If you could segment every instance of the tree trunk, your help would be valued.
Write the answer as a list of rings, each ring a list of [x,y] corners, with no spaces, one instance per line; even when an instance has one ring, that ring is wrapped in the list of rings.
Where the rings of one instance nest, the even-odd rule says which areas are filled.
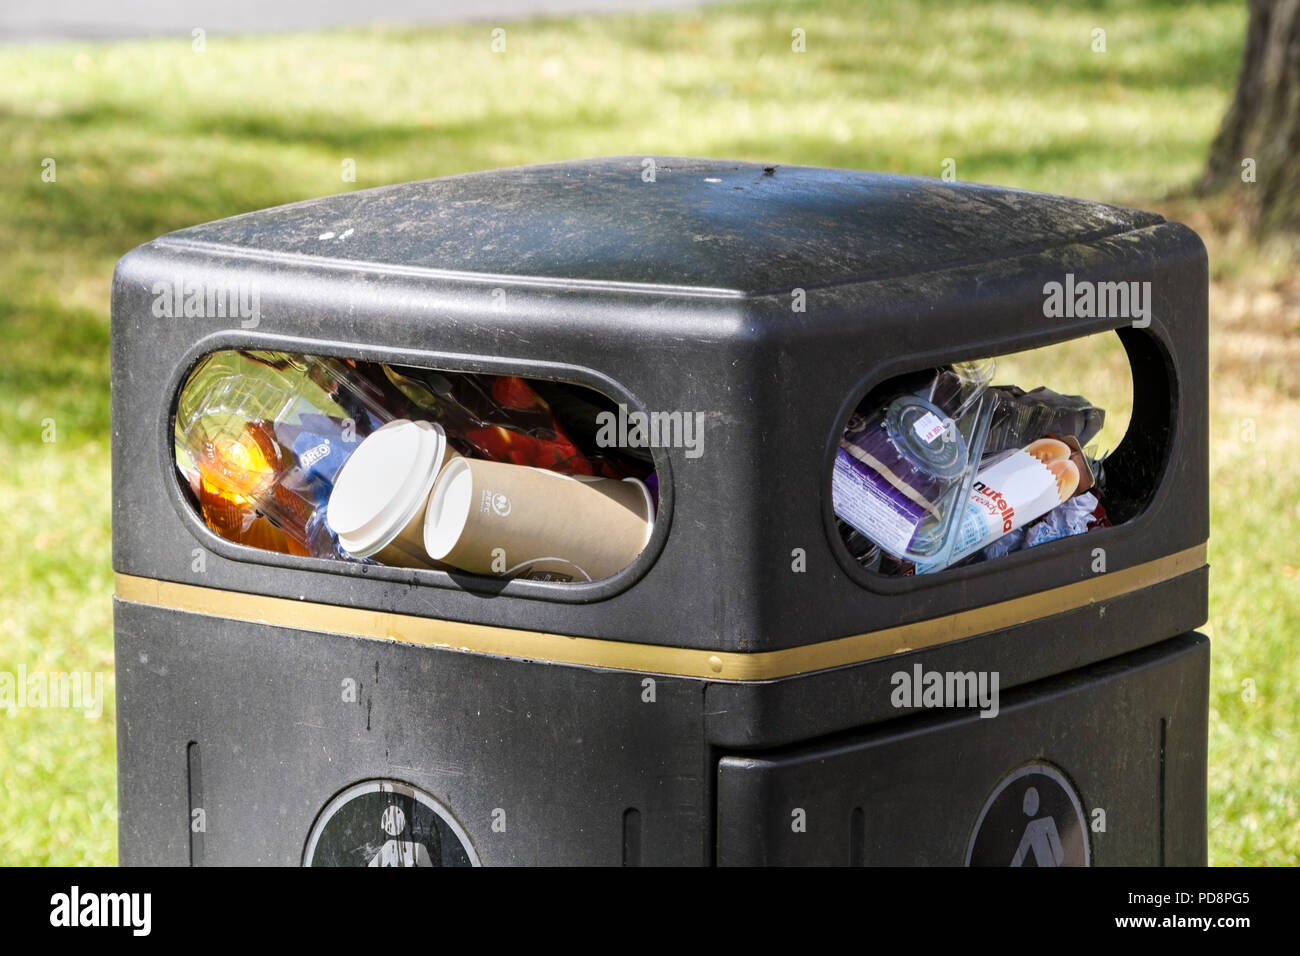
[[[1300,0],[1249,0],[1250,13],[1245,50],[1235,96],[1214,142],[1200,187],[1203,194],[1233,187],[1240,189],[1259,232],[1300,232]]]

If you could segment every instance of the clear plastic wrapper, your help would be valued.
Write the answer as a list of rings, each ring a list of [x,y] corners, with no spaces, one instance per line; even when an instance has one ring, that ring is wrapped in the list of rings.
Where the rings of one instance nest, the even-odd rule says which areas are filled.
[[[1018,550],[1023,546],[1027,529],[1022,527],[1010,531],[987,546],[977,557],[981,560],[986,560],[1004,556]]]
[[[198,500],[203,519],[214,531],[230,540],[267,550],[316,556],[343,557],[325,523],[325,508],[335,475],[353,449],[372,431],[394,418],[391,397],[351,364],[332,358],[291,355],[277,352],[225,351],[206,356],[192,372],[180,396],[175,423],[176,460]]]
[[[832,480],[833,503],[836,516],[894,558],[909,562],[946,563],[953,544],[954,518],[967,499],[997,402],[987,389],[994,370],[992,360],[964,364],[938,370],[920,390],[898,393],[871,411],[862,410],[851,419],[838,449]]]
[[[842,520],[836,518],[837,528],[848,549],[850,554],[858,564],[868,570],[876,571],[880,569],[882,560],[882,553],[879,547],[867,537],[854,529]]]

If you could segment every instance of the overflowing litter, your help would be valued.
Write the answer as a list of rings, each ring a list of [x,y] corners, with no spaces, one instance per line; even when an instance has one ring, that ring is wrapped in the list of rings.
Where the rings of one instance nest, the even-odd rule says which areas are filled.
[[[1106,412],[1079,395],[1063,395],[1042,387],[1027,391],[1015,386],[993,385],[994,361],[962,363],[894,380],[869,394],[851,418],[838,448],[832,482],[833,505],[841,535],[851,555],[866,569],[890,575],[926,574],[990,559],[1108,525],[1101,456],[1087,446],[1103,428]]]
[[[530,381],[516,376],[441,372],[378,363],[260,351],[223,351],[207,356],[191,373],[178,404],[175,426],[176,463],[206,525],[227,540],[269,551],[338,560],[499,576],[570,581],[594,580],[614,574],[632,562],[650,539],[658,500],[652,461],[645,449],[598,447],[596,417],[617,407],[596,391],[565,383]]]

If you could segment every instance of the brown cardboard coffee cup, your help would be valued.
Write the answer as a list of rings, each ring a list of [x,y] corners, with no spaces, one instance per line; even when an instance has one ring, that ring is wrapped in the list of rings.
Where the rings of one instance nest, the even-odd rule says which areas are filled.
[[[639,481],[568,475],[521,465],[457,458],[446,463],[435,482],[426,512],[424,543],[429,557],[472,573],[499,576],[525,575],[556,580],[589,581],[610,576],[630,564],[645,547],[653,528],[653,505],[647,488]]]
[[[340,469],[328,504],[327,521],[345,551],[357,557],[369,557],[383,564],[415,568],[447,569],[429,559],[422,542],[425,510],[433,482],[446,461],[453,455],[440,425],[402,420],[388,423],[365,438]]]

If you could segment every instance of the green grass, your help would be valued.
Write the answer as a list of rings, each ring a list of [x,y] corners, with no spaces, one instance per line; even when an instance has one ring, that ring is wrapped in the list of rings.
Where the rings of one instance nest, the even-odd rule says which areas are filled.
[[[431,30],[351,31],[268,39],[208,36],[205,52],[193,52],[189,37],[105,45],[0,48],[0,321],[6,345],[0,381],[0,477],[7,568],[0,589],[0,669],[91,669],[111,673],[107,327],[111,268],[124,251],[165,231],[248,210],[344,190],[476,169],[601,154],[694,154],[937,175],[950,157],[960,178],[1145,205],[1179,201],[1176,194],[1195,178],[1228,98],[1245,30],[1240,2],[974,3],[833,1],[720,7],[693,13],[507,23],[507,52],[492,54],[487,23]],[[1300,857],[1297,668],[1292,635],[1300,634],[1300,512],[1293,501],[1281,507],[1267,461],[1281,469],[1281,438],[1299,439],[1300,391],[1281,344],[1294,329],[1294,305],[1284,305],[1282,324],[1216,326],[1212,575],[1211,862],[1284,864]],[[4,863],[111,863],[116,859],[112,708],[96,721],[71,711],[30,709],[0,719],[0,861]],[[1258,285],[1257,256],[1234,245],[1216,274],[1225,315],[1250,315],[1249,294]],[[1258,442],[1240,440],[1242,418],[1258,422]],[[41,182],[44,157],[57,161],[57,182]],[[791,52],[794,28],[806,30],[807,53]],[[1093,28],[1106,30],[1106,53],[1091,51]],[[1253,371],[1252,356],[1275,363],[1263,379]],[[340,177],[345,159],[356,160],[355,184]],[[1240,697],[1246,678],[1257,682],[1254,703]],[[55,420],[55,442],[41,440],[46,419]]]

